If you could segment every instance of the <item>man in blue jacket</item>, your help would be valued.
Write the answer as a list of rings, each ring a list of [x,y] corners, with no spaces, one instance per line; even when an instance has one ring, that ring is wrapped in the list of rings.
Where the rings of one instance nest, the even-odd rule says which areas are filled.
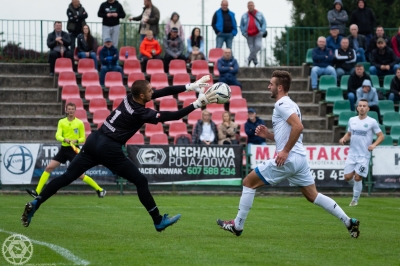
[[[245,126],[245,131],[248,137],[247,145],[248,147],[248,153],[250,153],[251,149],[251,145],[266,145],[266,140],[263,138],[255,135],[255,129],[260,125],[265,125],[264,121],[258,117],[256,116],[256,112],[254,108],[249,108],[248,111],[248,119],[244,126]]]
[[[112,39],[109,37],[105,39],[105,41],[104,46],[100,52],[99,58],[102,65],[100,73],[100,82],[101,86],[105,86],[105,76],[107,72],[113,71],[117,71],[121,73],[123,79],[123,75],[122,68],[117,64],[118,60],[118,49],[113,46],[113,44]]]
[[[227,48],[232,48],[232,44],[233,38],[237,33],[237,26],[235,16],[235,14],[228,9],[228,1],[224,0],[221,3],[221,8],[216,11],[212,19],[212,26],[214,30],[217,35],[216,44],[216,48],[222,48],[224,41]]]
[[[239,68],[237,61],[232,55],[231,49],[227,48],[225,49],[224,50],[223,57],[218,60],[217,65],[219,73],[220,73],[219,82],[223,82],[227,84],[228,85],[236,85],[242,88],[242,87],[241,83],[237,81],[236,76],[238,72]]]
[[[334,25],[330,27],[330,37],[329,35],[326,39],[326,47],[334,51],[340,48],[341,41],[343,37],[339,35],[339,30],[338,26]]]
[[[313,90],[317,89],[318,81],[318,77],[322,75],[330,75],[337,79],[337,75],[335,69],[331,66],[334,58],[334,54],[332,50],[326,47],[326,38],[322,36],[318,38],[317,43],[318,47],[314,48],[312,52],[313,66],[311,72],[311,85]]]

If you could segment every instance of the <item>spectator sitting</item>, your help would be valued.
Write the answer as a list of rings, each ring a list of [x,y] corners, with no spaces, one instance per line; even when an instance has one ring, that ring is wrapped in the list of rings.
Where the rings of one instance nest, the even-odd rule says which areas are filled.
[[[218,136],[216,124],[211,120],[211,114],[208,110],[204,109],[202,112],[202,119],[199,119],[195,126],[193,130],[192,137],[192,143],[195,144],[204,144],[208,145],[213,144],[217,144],[218,140]]]
[[[354,50],[349,48],[349,42],[348,40],[345,36],[341,41],[341,48],[335,50],[335,58],[336,68],[337,78],[339,82],[341,78],[344,75],[349,75],[354,72],[354,70],[356,59],[356,54]]]
[[[160,13],[158,9],[158,8],[153,5],[151,0],[144,0],[144,7],[141,15],[140,15],[136,17],[129,18],[129,20],[140,21],[139,32],[142,42],[145,37],[148,30],[152,30],[154,37],[156,40],[159,32],[159,25]]]
[[[358,101],[362,99],[366,99],[367,100],[369,105],[370,111],[374,111],[378,113],[379,123],[382,124],[382,120],[380,114],[380,110],[378,105],[379,103],[378,95],[376,89],[371,85],[371,81],[369,80],[364,80],[361,88],[357,89],[357,103],[356,103],[358,106]]]
[[[248,119],[244,126],[245,126],[245,131],[248,137],[247,143],[248,149],[248,153],[250,153],[251,149],[251,145],[266,145],[266,140],[263,138],[255,135],[255,131],[258,126],[261,125],[265,125],[264,121],[258,117],[257,118],[255,109],[249,107],[248,112]]]
[[[177,12],[173,12],[169,21],[166,23],[165,28],[165,35],[168,35],[172,28],[174,28],[174,27],[178,29],[178,35],[182,40],[186,39],[184,37],[184,31],[182,26],[179,20],[180,17],[178,13]]]
[[[314,48],[312,52],[313,66],[311,70],[311,85],[313,90],[317,90],[318,81],[318,77],[322,75],[331,75],[336,79],[337,77],[335,69],[331,66],[333,62],[334,56],[333,51],[326,47],[326,40],[324,36],[319,36],[317,43],[318,47]]]
[[[216,48],[222,48],[224,41],[227,48],[232,48],[232,44],[233,40],[237,33],[237,26],[235,16],[235,14],[228,9],[228,1],[222,0],[221,3],[221,8],[216,11],[213,16],[212,21],[212,26],[217,36],[216,41]]]
[[[334,25],[330,27],[330,37],[329,35],[326,39],[326,46],[333,51],[340,48],[341,42],[341,41],[343,37],[339,35],[339,31],[338,26]]]
[[[83,26],[83,33],[78,35],[77,37],[78,43],[78,57],[81,58],[92,58],[94,61],[95,68],[97,69],[98,65],[98,62],[96,53],[95,40],[91,34],[90,29],[88,25],[84,25],[86,26]]]
[[[392,43],[392,47],[394,52],[399,59],[400,57],[400,26],[398,29],[398,33],[394,36],[393,36],[391,41]]]
[[[372,37],[367,50],[366,54],[368,55],[375,49],[377,49],[377,41],[380,37],[381,38],[385,41],[387,47],[393,48],[392,47],[392,43],[390,37],[389,37],[384,34],[384,30],[382,26],[377,26],[376,31],[376,35]]]
[[[179,59],[186,60],[186,57],[182,54],[184,50],[184,45],[182,40],[178,35],[178,29],[174,27],[168,35],[164,37],[164,49],[165,53],[164,58],[164,67],[165,73],[168,73],[169,69],[169,63],[174,59]]]
[[[188,59],[190,63],[191,62],[195,60],[204,60],[206,59],[204,53],[204,42],[203,37],[199,34],[201,33],[200,28],[196,27],[192,30],[191,38],[190,36],[187,40]]]
[[[50,50],[49,56],[50,70],[50,76],[54,76],[54,72],[55,64],[57,58],[63,57],[71,59],[72,65],[74,64],[73,57],[73,53],[69,49],[71,41],[70,36],[67,32],[62,31],[62,24],[59,20],[54,23],[54,31],[48,34],[47,41],[47,45]]]
[[[83,28],[86,24],[85,19],[87,19],[88,15],[85,10],[82,6],[79,0],[72,0],[67,10],[67,14],[68,20],[67,25],[67,29],[70,34],[71,42],[71,51],[74,51],[75,48],[76,38],[78,35],[83,33]]]
[[[217,65],[219,73],[220,73],[219,82],[223,82],[229,85],[235,85],[242,87],[241,83],[236,79],[236,74],[238,73],[239,67],[239,66],[236,60],[232,55],[231,49],[227,48],[225,49],[224,50],[223,57],[218,60]]]
[[[351,35],[348,36],[349,42],[349,46],[350,48],[355,50],[356,52],[357,58],[357,62],[366,62],[365,51],[367,50],[366,39],[364,35],[358,34],[358,26],[355,24],[351,24],[350,29]]]
[[[367,41],[367,48],[372,37],[373,28],[375,27],[376,23],[376,19],[374,13],[370,8],[366,7],[366,1],[364,0],[358,0],[357,3],[357,7],[356,9],[352,11],[350,19],[350,24],[355,24],[357,25],[359,29],[359,33],[365,36]]]
[[[236,137],[237,135],[238,129],[238,125],[235,123],[231,121],[231,116],[229,112],[225,111],[222,116],[223,120],[223,124],[222,122],[218,127],[218,144],[222,145],[223,144],[239,144],[239,143]]]
[[[150,59],[163,59],[160,55],[162,51],[159,42],[153,38],[153,33],[151,30],[147,31],[146,37],[141,43],[140,48],[141,58],[141,62],[144,67],[144,68],[146,72],[147,61]]]
[[[396,71],[396,75],[393,78],[390,85],[389,97],[388,99],[393,101],[400,101],[400,69],[399,67]]]
[[[346,23],[348,20],[348,16],[347,12],[343,9],[343,4],[341,0],[335,0],[333,4],[333,9],[329,11],[328,10],[327,17],[330,27],[335,25],[336,26],[337,26],[339,30],[339,34],[344,37],[345,31]]]
[[[123,74],[122,69],[118,64],[117,66],[118,56],[118,50],[117,48],[113,46],[112,39],[110,38],[106,38],[105,41],[104,47],[101,49],[100,54],[100,61],[102,65],[100,73],[100,82],[101,86],[105,86],[105,77],[106,73],[112,71],[116,71],[120,72],[123,78]]]
[[[390,74],[395,74],[397,69],[400,65],[397,65],[397,58],[392,49],[386,46],[385,40],[380,37],[377,41],[377,49],[373,50],[370,56],[371,65],[370,70],[370,75],[375,75],[382,76]]]
[[[364,67],[362,64],[358,64],[355,66],[355,70],[350,76],[348,82],[348,89],[347,87],[348,95],[347,93],[350,104],[351,111],[355,111],[355,105],[357,98],[357,89],[361,87],[362,87],[363,81],[366,80],[371,80],[370,76],[364,71]]]

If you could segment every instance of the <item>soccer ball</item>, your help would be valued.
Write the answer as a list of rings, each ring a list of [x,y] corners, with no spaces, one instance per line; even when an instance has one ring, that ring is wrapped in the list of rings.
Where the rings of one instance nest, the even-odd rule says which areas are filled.
[[[217,93],[217,103],[219,104],[223,104],[229,101],[231,97],[231,89],[227,84],[222,82],[219,82],[214,84],[209,88],[209,90],[218,92]]]

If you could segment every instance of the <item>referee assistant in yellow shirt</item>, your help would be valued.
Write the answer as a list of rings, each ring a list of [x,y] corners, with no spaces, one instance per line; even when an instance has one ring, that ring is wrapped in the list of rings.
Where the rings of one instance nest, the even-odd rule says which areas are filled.
[[[36,190],[25,189],[34,198],[38,196],[42,190],[47,181],[50,176],[51,172],[61,164],[65,164],[67,161],[71,162],[76,155],[75,151],[71,147],[70,143],[77,145],[81,143],[85,142],[85,131],[83,122],[79,119],[75,117],[76,106],[72,103],[68,103],[66,107],[67,117],[59,120],[56,135],[56,140],[62,142],[61,148],[55,156],[48,165],[40,178],[39,182],[37,186]],[[92,187],[96,190],[98,197],[102,198],[106,195],[106,190],[102,189],[92,178],[84,174],[82,174],[79,178]]]

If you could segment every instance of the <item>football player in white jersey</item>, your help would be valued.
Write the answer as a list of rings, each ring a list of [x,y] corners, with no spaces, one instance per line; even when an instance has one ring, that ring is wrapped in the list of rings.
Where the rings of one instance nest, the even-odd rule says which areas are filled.
[[[361,99],[358,103],[357,107],[358,115],[349,119],[347,133],[338,141],[343,145],[350,140],[350,147],[348,156],[345,162],[344,173],[345,180],[352,184],[353,184],[353,198],[349,206],[357,206],[362,189],[362,177],[366,178],[368,176],[370,157],[371,159],[371,151],[384,140],[384,135],[381,130],[377,121],[367,115],[369,108],[368,101],[365,99]],[[373,133],[378,136],[375,142],[373,142]]]
[[[287,178],[291,185],[298,186],[307,200],[323,208],[328,212],[342,221],[350,233],[351,237],[356,238],[359,236],[359,221],[354,218],[349,218],[335,201],[328,197],[320,193],[316,189],[314,179],[311,174],[307,159],[305,150],[302,143],[302,135],[303,127],[301,113],[297,104],[290,99],[288,95],[291,83],[291,76],[289,72],[285,71],[274,71],[268,86],[272,96],[276,101],[272,117],[273,133],[268,131],[267,127],[263,125],[258,126],[256,130],[256,135],[272,140],[276,142],[276,153],[275,158],[266,161],[260,164],[250,173],[246,177],[243,181],[243,190],[239,205],[239,210],[237,216],[234,220],[217,220],[217,224],[223,229],[232,233],[239,237],[242,234],[246,218],[253,204],[256,188],[266,185],[275,185]]]

